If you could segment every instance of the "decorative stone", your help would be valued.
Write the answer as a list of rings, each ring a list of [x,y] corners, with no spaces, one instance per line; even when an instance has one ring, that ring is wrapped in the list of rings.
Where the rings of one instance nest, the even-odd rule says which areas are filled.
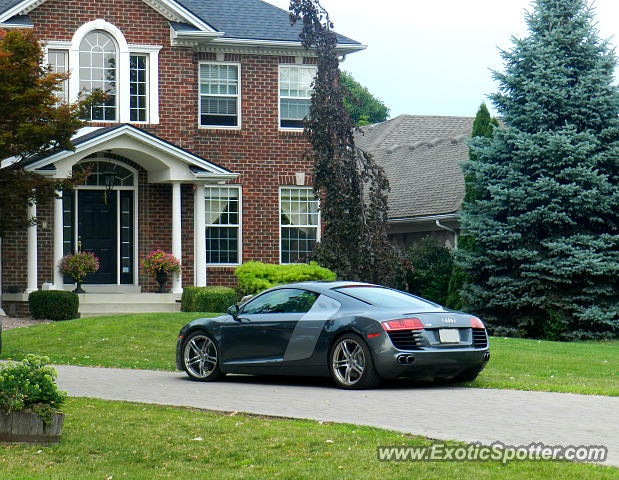
[[[31,443],[57,443],[59,442],[64,422],[64,413],[58,412],[52,414],[52,418],[50,424],[46,425],[36,413],[30,410],[25,410],[6,413],[0,409],[0,441]]]

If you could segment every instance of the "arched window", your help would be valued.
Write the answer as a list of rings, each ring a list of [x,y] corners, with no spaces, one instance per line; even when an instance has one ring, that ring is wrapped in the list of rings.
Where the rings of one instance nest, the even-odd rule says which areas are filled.
[[[83,185],[94,186],[107,186],[104,177],[108,172],[114,174],[113,186],[134,186],[134,174],[128,169],[116,163],[107,162],[103,160],[93,160],[91,161],[86,161],[76,164],[73,168],[74,173],[80,173],[90,169],[89,175]]]
[[[117,80],[118,50],[114,39],[107,33],[101,30],[95,30],[84,36],[79,47],[79,86],[81,91],[90,92],[99,89],[106,93],[108,97],[104,103],[92,107],[92,120],[107,121],[117,121]]]

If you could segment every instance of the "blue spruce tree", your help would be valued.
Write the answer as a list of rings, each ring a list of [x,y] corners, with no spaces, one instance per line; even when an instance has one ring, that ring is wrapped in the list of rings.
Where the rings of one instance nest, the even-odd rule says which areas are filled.
[[[536,0],[528,17],[529,37],[514,40],[512,51],[504,51],[505,73],[493,73],[500,84],[499,93],[490,96],[502,119],[492,138],[480,137],[473,139],[471,160],[465,168],[465,174],[473,176],[477,190],[476,201],[463,203],[462,226],[474,241],[474,249],[458,253],[459,264],[470,278],[462,293],[466,305],[485,317],[496,334],[566,339],[614,337],[619,333],[619,190],[618,182],[619,144],[619,88],[613,84],[613,73],[617,60],[607,41],[601,41],[594,25],[594,14],[586,0]]]

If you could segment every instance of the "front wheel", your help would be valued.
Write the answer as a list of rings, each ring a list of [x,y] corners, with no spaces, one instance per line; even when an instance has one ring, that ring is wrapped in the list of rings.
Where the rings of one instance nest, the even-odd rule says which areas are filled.
[[[220,362],[217,347],[213,339],[203,332],[195,332],[187,337],[183,349],[183,369],[192,379],[202,381],[212,381],[216,380],[222,376],[222,374],[219,363]]]
[[[372,356],[368,346],[358,335],[352,334],[346,334],[338,339],[331,350],[329,361],[330,369],[332,377],[338,386],[345,389],[357,389],[370,388],[378,385],[381,380],[376,371],[373,362]]]

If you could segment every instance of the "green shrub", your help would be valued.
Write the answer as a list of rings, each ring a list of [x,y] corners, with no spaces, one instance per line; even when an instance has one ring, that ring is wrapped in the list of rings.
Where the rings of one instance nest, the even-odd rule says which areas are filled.
[[[236,268],[234,272],[238,279],[238,283],[237,290],[241,296],[248,295],[253,295],[274,286],[283,284],[314,280],[335,280],[336,274],[312,261],[308,264],[294,264],[280,265],[257,262],[248,262]]]
[[[451,252],[448,248],[436,245],[432,237],[428,236],[422,239],[419,243],[410,247],[407,253],[407,256],[412,268],[407,274],[407,282],[409,292],[440,304],[445,305],[447,298],[449,283],[453,268],[453,260]]]
[[[184,287],[181,303],[181,310],[188,312],[225,312],[229,306],[235,304],[237,300],[235,289],[227,287]]]
[[[66,400],[66,393],[58,390],[55,381],[57,374],[54,368],[45,365],[49,362],[49,358],[28,354],[22,362],[14,363],[10,362],[0,367],[0,408],[7,413],[27,409],[31,409],[37,413],[45,423],[50,423],[52,414]]]
[[[77,294],[72,292],[60,290],[49,290],[45,291],[35,291],[29,294],[29,309],[34,319],[66,320],[78,318],[79,298]]]
[[[186,312],[192,312],[196,311],[194,308],[194,303],[195,295],[200,289],[206,287],[183,287],[183,290],[181,300],[181,311]]]

